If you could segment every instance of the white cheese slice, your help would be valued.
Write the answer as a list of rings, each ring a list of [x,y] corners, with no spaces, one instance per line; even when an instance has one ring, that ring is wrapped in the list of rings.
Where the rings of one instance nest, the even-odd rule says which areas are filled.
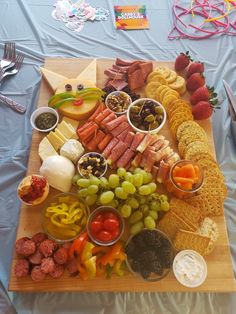
[[[60,151],[60,155],[65,157],[69,159],[74,163],[76,163],[80,157],[84,153],[84,149],[81,143],[78,141],[74,139],[70,139],[61,147]]]
[[[69,139],[73,137],[73,138],[76,137],[76,133],[73,127],[64,121],[62,121],[57,127],[57,128],[65,137]]]
[[[67,77],[64,76],[56,73],[52,71],[48,70],[45,68],[41,68],[41,73],[42,71],[43,76],[46,80],[53,90],[55,92],[56,88],[57,90],[58,85],[60,85],[63,81],[67,80]]]
[[[39,155],[43,162],[46,158],[47,158],[51,156],[58,155],[58,154],[47,138],[48,137],[44,137],[42,141],[40,142],[38,150]]]
[[[72,125],[72,126],[74,129],[76,131],[79,125],[79,121],[77,120],[72,119],[67,117],[63,117],[62,121],[64,121],[69,124]]]
[[[64,141],[53,132],[51,131],[47,136],[48,139],[56,151],[60,149],[64,144]]]
[[[78,83],[80,79],[81,80],[89,80],[93,82],[96,86],[97,76],[97,60],[95,59],[77,76]]]

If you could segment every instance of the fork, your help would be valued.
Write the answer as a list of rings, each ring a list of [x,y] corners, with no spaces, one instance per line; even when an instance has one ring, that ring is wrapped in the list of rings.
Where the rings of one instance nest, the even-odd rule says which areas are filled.
[[[10,76],[17,74],[23,63],[24,57],[24,56],[20,54],[18,55],[17,56],[15,60],[15,65],[14,69],[7,71],[3,72],[5,73],[0,73],[0,86],[2,81],[2,80],[7,77]]]
[[[16,54],[15,51],[15,43],[11,42],[6,42],[4,46],[4,54],[2,60],[0,60],[0,70],[2,71],[6,69],[6,67],[13,66],[15,63]]]

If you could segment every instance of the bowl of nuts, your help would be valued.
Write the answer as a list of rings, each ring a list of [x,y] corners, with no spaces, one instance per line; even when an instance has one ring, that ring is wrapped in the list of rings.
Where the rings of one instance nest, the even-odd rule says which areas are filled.
[[[126,93],[122,91],[113,91],[115,92],[111,92],[106,98],[105,103],[108,108],[113,111],[118,115],[126,113],[129,106],[132,102],[132,100],[130,96]]]
[[[141,98],[131,103],[127,111],[127,117],[128,121],[134,130],[139,132],[148,133],[156,133],[161,130],[164,125],[166,121],[167,115],[164,107],[158,102],[152,99],[148,98]]]
[[[107,164],[106,160],[103,155],[100,154],[96,152],[91,152],[84,154],[79,160],[77,166],[78,171],[81,176],[87,178],[91,176],[89,175],[93,175],[99,178],[99,177],[104,176],[107,170]]]

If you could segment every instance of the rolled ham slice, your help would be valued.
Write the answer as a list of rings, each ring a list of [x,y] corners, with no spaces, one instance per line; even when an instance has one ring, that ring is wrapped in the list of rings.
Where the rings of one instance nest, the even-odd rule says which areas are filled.
[[[170,165],[166,163],[163,161],[161,161],[160,165],[156,179],[157,182],[162,183],[166,181],[167,180],[170,169]]]
[[[111,140],[112,139],[112,135],[111,134],[107,134],[103,139],[98,145],[98,147],[100,151],[103,151],[108,144]]]
[[[150,144],[153,140],[153,136],[151,134],[147,133],[140,144],[139,145],[136,150],[142,153],[142,152],[146,151],[145,150]]]
[[[120,116],[113,121],[112,121],[108,123],[107,122],[106,128],[110,131],[117,127],[118,126],[123,122],[127,122],[127,118],[126,115],[122,115]]]
[[[130,147],[132,142],[135,135],[133,132],[129,132],[125,135],[127,136],[125,137],[124,141],[128,146],[129,147]]]
[[[112,121],[116,119],[117,117],[113,111],[112,113],[111,113],[101,121],[100,126],[106,128],[107,124]]]
[[[119,159],[117,162],[117,167],[126,167],[131,161],[134,155],[134,152],[132,150],[128,149],[124,152],[124,153]]]
[[[108,144],[105,148],[103,152],[103,155],[107,158],[109,155],[114,146],[118,143],[119,140],[117,138],[113,138]]]
[[[136,133],[131,144],[131,150],[135,151],[139,145],[142,141],[145,135],[144,133]]]
[[[108,163],[109,164],[114,163],[123,155],[126,150],[127,150],[128,146],[127,144],[121,141],[119,141],[112,149],[107,161]]]
[[[113,112],[109,109],[107,108],[101,112],[95,117],[94,121],[98,124],[100,124],[102,120],[104,120],[107,116],[111,114]]]
[[[125,130],[127,130],[127,133],[131,128],[128,122],[122,122],[120,125],[110,131],[111,134],[115,137],[122,133]]]
[[[127,134],[127,131],[125,130],[117,136],[118,139],[122,141],[124,141],[125,138]]]

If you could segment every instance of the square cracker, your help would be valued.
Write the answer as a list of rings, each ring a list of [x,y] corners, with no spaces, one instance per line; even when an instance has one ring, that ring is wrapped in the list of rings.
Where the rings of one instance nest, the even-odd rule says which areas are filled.
[[[174,241],[174,246],[177,251],[188,249],[191,249],[196,251],[202,255],[205,255],[205,253],[208,247],[210,241],[210,237],[202,235],[192,232],[180,229],[176,234]]]
[[[202,220],[203,218],[202,212],[200,208],[195,207],[182,200],[176,198],[172,198],[170,202],[170,210],[180,217],[182,219],[188,223],[190,222],[194,226],[198,226]]]

